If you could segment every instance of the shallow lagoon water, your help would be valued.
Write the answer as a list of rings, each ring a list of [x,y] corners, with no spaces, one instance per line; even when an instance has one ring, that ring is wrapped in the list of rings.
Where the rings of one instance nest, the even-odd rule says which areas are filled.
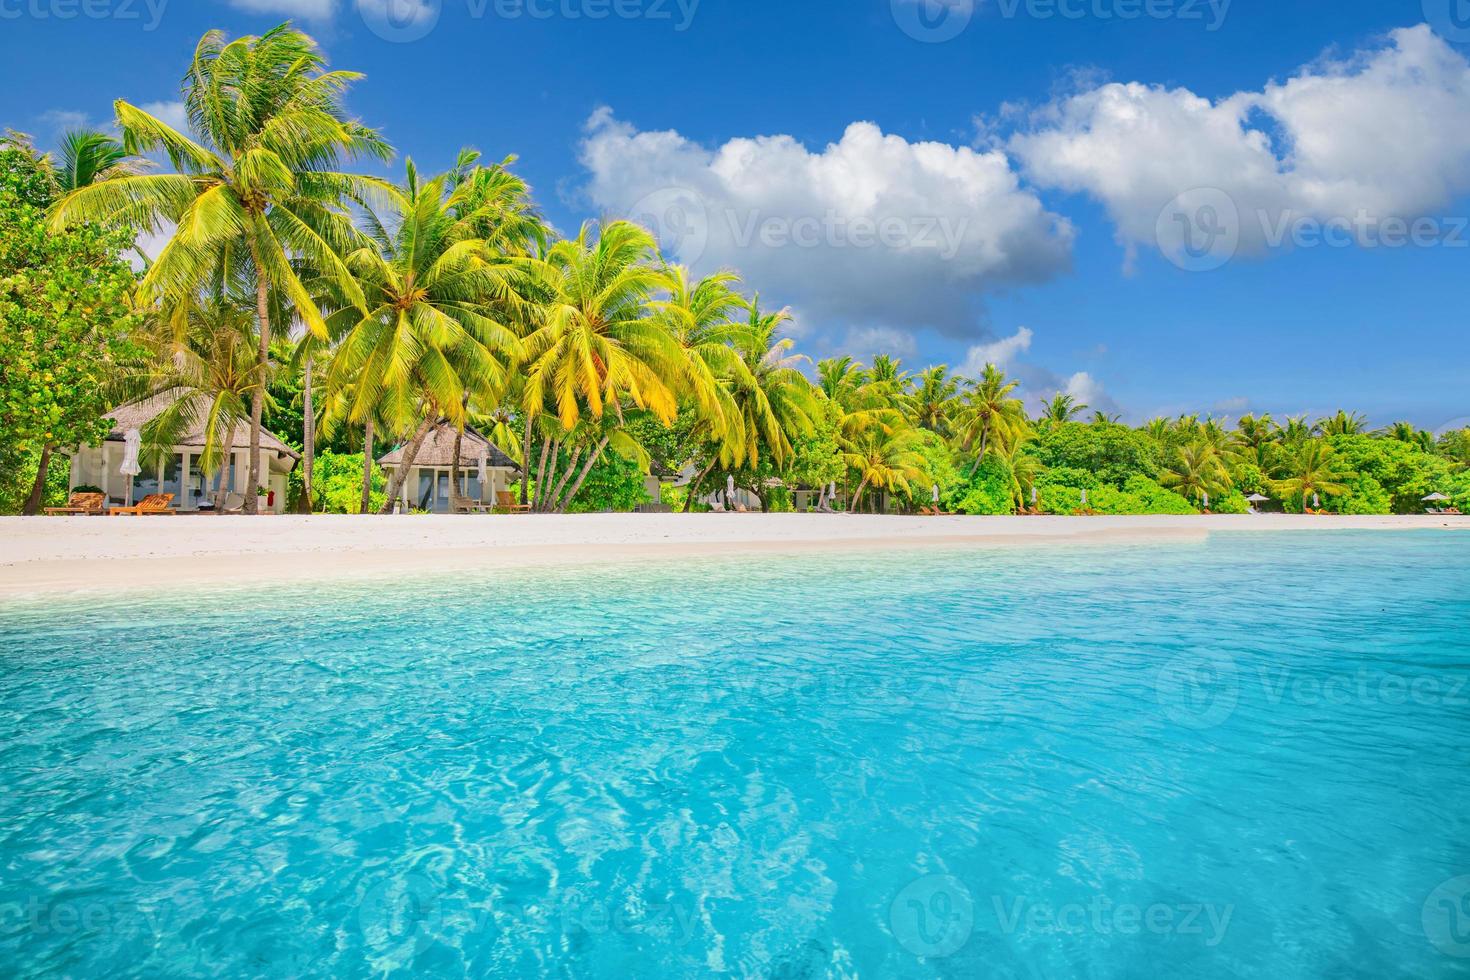
[[[441,976],[1470,977],[1470,537],[1427,533],[1217,535],[1206,543],[720,559],[322,587],[219,590],[188,595],[9,602],[0,608],[0,967],[5,976]]]

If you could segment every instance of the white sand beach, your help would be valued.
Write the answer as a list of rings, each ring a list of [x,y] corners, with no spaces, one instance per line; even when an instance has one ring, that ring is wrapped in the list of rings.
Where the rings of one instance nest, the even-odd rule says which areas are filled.
[[[1189,517],[921,517],[821,515],[618,515],[573,516],[343,517],[0,518],[0,596],[25,594],[359,577],[395,577],[420,571],[630,562],[727,554],[981,546],[1108,545],[1154,541],[1197,542],[1214,533],[1288,531],[1453,529],[1470,531],[1470,517],[1315,517],[1292,515]]]

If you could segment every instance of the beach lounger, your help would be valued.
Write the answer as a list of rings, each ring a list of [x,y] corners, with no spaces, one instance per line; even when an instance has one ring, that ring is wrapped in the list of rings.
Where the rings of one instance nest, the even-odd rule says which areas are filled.
[[[137,505],[130,507],[113,508],[108,512],[112,516],[149,516],[174,515],[173,511],[169,509],[175,495],[171,494],[155,494],[149,495]]]
[[[106,494],[89,492],[71,494],[67,506],[46,508],[44,513],[50,516],[85,516],[102,515],[106,508]]]
[[[522,504],[518,503],[514,494],[509,491],[497,491],[496,496],[497,504],[495,509],[503,513],[529,513],[532,509],[530,504]]]

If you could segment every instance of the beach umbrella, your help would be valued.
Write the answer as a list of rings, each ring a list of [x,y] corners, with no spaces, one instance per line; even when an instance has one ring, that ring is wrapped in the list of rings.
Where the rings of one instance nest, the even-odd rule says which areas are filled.
[[[733,509],[735,505],[735,481],[733,475],[727,477],[726,498],[727,506]]]
[[[1088,505],[1088,492],[1085,488],[1081,492],[1081,502],[1084,507]]]
[[[933,502],[936,506],[940,504],[941,497],[940,490],[937,484],[934,484],[932,492],[932,498]]]
[[[1313,497],[1313,506],[1316,510],[1321,508],[1320,498],[1319,494],[1314,492]]]
[[[1246,498],[1248,502],[1255,503],[1262,503],[1269,502],[1270,498],[1258,493],[1255,493]]]
[[[130,507],[133,503],[133,478],[141,473],[140,457],[141,441],[141,431],[134,428],[126,431],[124,435],[124,444],[125,448],[123,461],[119,469],[120,474],[128,477],[127,503]]]
[[[1451,498],[1439,492],[1436,492],[1422,498],[1423,501],[1429,503],[1448,502]]]
[[[1034,507],[1038,502],[1039,496],[1037,488],[1033,487],[1031,490],[1031,502]]]
[[[1210,498],[1207,492],[1203,494],[1203,503],[1204,509],[1208,510],[1210,505]]]

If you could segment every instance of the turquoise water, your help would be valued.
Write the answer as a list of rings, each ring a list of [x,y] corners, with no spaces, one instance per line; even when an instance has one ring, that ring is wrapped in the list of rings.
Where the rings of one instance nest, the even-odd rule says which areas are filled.
[[[1204,544],[724,560],[366,586],[213,592],[167,599],[7,603],[0,620],[0,976],[129,976],[997,977],[1460,977],[1470,969],[1470,536],[1432,533],[1219,536]]]

